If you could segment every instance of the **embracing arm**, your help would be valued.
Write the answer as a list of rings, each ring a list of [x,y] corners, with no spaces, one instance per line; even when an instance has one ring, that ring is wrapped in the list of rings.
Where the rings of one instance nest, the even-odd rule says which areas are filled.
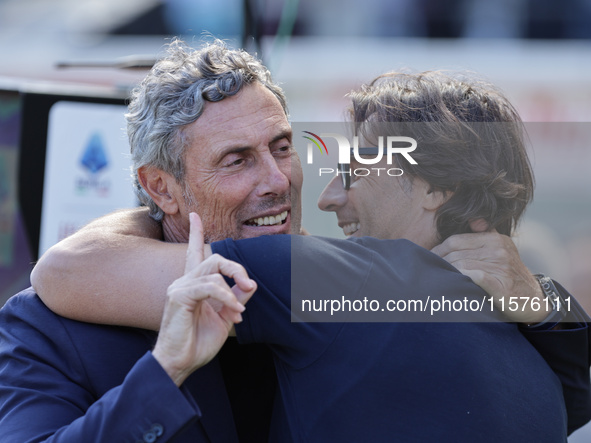
[[[521,260],[517,248],[510,237],[493,232],[461,234],[449,237],[444,242],[432,249],[434,253],[440,256],[470,278],[493,298],[496,307],[506,316],[509,321],[530,324],[542,322],[550,312],[545,309],[549,306],[543,302],[544,294],[537,280]],[[510,299],[519,301],[519,309],[508,309]]]
[[[116,212],[95,220],[48,250],[41,258],[31,274],[32,285],[45,304],[55,312],[66,317],[86,322],[122,325],[157,330],[160,326],[168,286],[184,272],[187,244],[161,242],[162,234],[161,225],[149,217],[147,209],[138,208]]]

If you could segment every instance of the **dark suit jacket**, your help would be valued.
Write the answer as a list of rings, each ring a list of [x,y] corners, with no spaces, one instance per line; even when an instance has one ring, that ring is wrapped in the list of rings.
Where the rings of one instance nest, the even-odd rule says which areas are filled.
[[[233,403],[228,400],[218,358],[199,370],[178,390],[149,352],[155,341],[155,333],[139,329],[95,325],[68,320],[49,311],[32,290],[28,289],[12,298],[0,312],[0,441],[19,443],[31,441],[100,442],[170,441],[179,442],[233,442],[238,440],[232,414],[232,407],[261,420],[264,428],[268,422],[267,410],[261,415],[258,403],[249,407],[249,399],[270,404],[269,391],[256,397],[248,392],[240,392]],[[551,366],[562,382],[568,414],[569,431],[576,429],[591,419],[589,371],[589,329],[584,327],[565,331],[525,331],[526,335]],[[249,375],[237,367],[241,360],[235,360],[229,353],[222,357],[231,371],[248,379]],[[260,441],[260,430],[249,429],[241,434],[241,441]]]
[[[200,442],[233,442],[238,440],[218,360],[213,361],[193,374],[179,390],[149,352],[155,341],[155,333],[139,329],[93,325],[59,317],[46,308],[31,288],[10,299],[0,314],[0,441],[19,443],[44,440],[70,442],[126,442],[149,441]]]
[[[566,289],[558,283],[554,282],[564,299],[570,298],[571,304],[566,320],[562,325],[564,329],[539,331],[521,328],[521,332],[543,357],[561,381],[567,413],[569,435],[591,420],[591,383],[590,378],[591,356],[591,330],[588,325],[591,320],[584,310]]]

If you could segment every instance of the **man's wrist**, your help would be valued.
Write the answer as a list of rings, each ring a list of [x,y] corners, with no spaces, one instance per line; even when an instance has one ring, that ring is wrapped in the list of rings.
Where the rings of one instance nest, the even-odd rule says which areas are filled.
[[[548,314],[542,321],[525,325],[528,330],[550,330],[556,328],[559,323],[565,318],[566,313],[563,307],[565,304],[563,298],[551,279],[542,274],[536,274],[534,275],[544,295],[544,305],[551,306],[551,310]]]
[[[182,370],[178,369],[174,363],[156,346],[152,352],[154,358],[177,386],[180,387],[185,381],[189,374],[187,370]]]

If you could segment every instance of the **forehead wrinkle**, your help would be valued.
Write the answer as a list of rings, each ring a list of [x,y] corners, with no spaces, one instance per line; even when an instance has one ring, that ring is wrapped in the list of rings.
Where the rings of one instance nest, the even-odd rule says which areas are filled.
[[[233,135],[222,142],[223,145],[220,150],[220,157],[235,150],[250,149],[266,149],[272,144],[284,138],[288,139],[291,143],[291,128],[287,122],[282,122],[280,118],[276,115],[271,115],[253,124],[234,125],[231,132],[221,130],[214,133],[215,134],[223,133],[225,137]]]
[[[291,127],[286,119],[274,115],[268,117],[263,121],[259,123],[265,127],[258,131],[261,134],[268,134],[268,144],[271,144],[282,139],[282,138],[286,138],[291,141],[292,134]]]
[[[291,129],[284,111],[276,97],[262,86],[250,85],[234,96],[215,103],[207,103],[201,117],[189,127],[187,133],[191,145],[205,148],[202,154],[210,154],[218,158],[235,149],[246,148],[253,149],[277,141],[279,135],[284,135],[291,140],[290,133]],[[250,96],[251,100],[240,100],[246,91]],[[219,109],[225,104],[229,105],[230,109]],[[257,106],[254,112],[252,107]]]

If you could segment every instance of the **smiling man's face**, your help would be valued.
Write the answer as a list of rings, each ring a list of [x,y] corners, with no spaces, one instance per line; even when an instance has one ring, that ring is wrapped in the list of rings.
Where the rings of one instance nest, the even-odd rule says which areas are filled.
[[[207,103],[202,115],[185,129],[184,135],[188,144],[185,160],[185,184],[172,187],[176,200],[184,204],[179,204],[180,225],[188,232],[188,213],[196,211],[202,218],[206,242],[210,242],[227,238],[239,239],[271,234],[299,233],[301,225],[301,188],[303,178],[300,161],[292,145],[292,132],[284,111],[277,98],[261,84],[253,84],[244,87],[238,94],[215,103]]]

